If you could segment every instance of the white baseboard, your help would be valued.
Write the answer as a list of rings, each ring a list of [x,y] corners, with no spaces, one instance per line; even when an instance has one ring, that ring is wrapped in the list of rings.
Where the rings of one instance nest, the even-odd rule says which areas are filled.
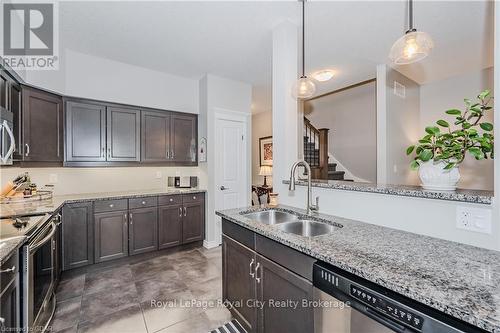
[[[221,243],[218,241],[210,241],[204,240],[203,242],[203,246],[208,249],[216,248],[216,247],[220,246]]]

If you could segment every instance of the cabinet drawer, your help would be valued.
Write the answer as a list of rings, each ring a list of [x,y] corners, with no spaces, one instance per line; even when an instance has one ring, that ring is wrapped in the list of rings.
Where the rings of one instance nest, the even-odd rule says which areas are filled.
[[[102,212],[106,212],[122,210],[127,210],[128,208],[128,200],[126,199],[118,199],[116,200],[99,200],[95,201],[94,206],[94,211],[97,213]]]
[[[204,193],[195,193],[191,194],[186,194],[182,195],[183,199],[183,203],[199,202],[204,201]]]
[[[129,209],[134,209],[138,208],[151,207],[157,206],[158,202],[158,198],[156,197],[143,197],[141,198],[137,198],[129,199]]]
[[[163,206],[169,205],[182,204],[182,196],[180,195],[168,195],[166,196],[160,196],[158,199],[158,205]]]
[[[7,261],[3,263],[0,267],[0,271],[8,270],[9,271],[5,272],[0,273],[0,291],[4,291],[3,290],[17,275],[19,268],[18,252],[16,250]],[[12,271],[10,269],[14,268]]]

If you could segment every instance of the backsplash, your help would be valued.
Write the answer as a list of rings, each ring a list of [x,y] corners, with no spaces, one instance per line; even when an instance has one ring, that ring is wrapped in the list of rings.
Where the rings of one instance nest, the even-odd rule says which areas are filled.
[[[206,188],[206,178],[202,170],[198,167],[119,167],[117,168],[4,168],[0,169],[0,179],[2,188],[9,181],[13,179],[18,175],[25,172],[29,172],[32,181],[39,186],[47,184],[55,184],[55,195],[62,195],[80,193],[93,193],[97,192],[160,189],[167,188],[167,176],[199,176],[199,188]]]

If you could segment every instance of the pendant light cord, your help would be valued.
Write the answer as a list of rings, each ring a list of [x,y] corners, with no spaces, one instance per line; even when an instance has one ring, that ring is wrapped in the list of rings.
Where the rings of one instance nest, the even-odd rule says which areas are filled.
[[[305,1],[307,0],[302,0],[302,77],[305,77]]]
[[[414,30],[413,15],[413,0],[408,0],[408,10],[409,28],[406,33],[413,32],[417,30],[415,28]]]

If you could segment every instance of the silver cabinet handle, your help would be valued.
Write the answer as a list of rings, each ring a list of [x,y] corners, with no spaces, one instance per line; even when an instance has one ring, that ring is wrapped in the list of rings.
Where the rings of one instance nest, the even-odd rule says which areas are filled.
[[[114,207],[114,204],[109,204],[109,207],[112,208]]]
[[[196,196],[193,196],[193,200],[196,200]]]
[[[107,151],[108,149],[108,158],[111,158],[111,147],[108,147]]]
[[[16,266],[12,266],[12,267],[7,269],[1,270],[0,269],[0,273],[8,273],[13,272],[11,273],[15,272]]]
[[[29,144],[26,143],[25,146],[26,149],[25,156],[28,157],[30,153],[30,148]]]
[[[260,283],[261,279],[261,277],[258,277],[258,271],[260,267],[260,262],[258,262],[255,269],[255,276],[256,274],[255,281],[256,279],[257,283]]]
[[[130,225],[134,224],[133,223],[133,217],[132,213],[129,214],[130,220]]]
[[[187,210],[185,206],[184,209],[184,216],[187,216]]]
[[[170,158],[173,159],[174,159],[175,155],[174,151],[172,150],[170,154]]]
[[[5,163],[6,163],[13,153],[15,149],[15,139],[13,133],[8,124],[6,120],[5,119],[1,126],[2,130],[5,129],[5,130],[9,136],[11,143],[10,141],[10,146],[5,156],[1,157],[2,162]]]
[[[141,204],[144,205],[146,204],[146,201],[142,201]]]
[[[124,214],[124,223],[123,223],[125,227],[127,225],[128,217],[128,215],[126,214]]]
[[[0,318],[0,324],[2,327],[5,323],[5,318],[1,317]]]
[[[179,217],[182,217],[182,207],[179,207]]]
[[[253,278],[255,278],[255,272],[253,272],[252,266],[254,265],[255,261],[255,260],[253,257],[249,265],[250,274],[249,272],[249,275]]]
[[[105,156],[105,147],[102,147],[101,157],[104,158]]]

